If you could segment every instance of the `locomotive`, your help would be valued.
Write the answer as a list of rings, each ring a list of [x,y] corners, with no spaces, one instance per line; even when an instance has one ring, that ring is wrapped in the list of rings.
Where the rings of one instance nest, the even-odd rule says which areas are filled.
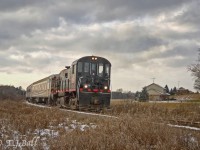
[[[58,74],[54,74],[33,83],[27,87],[27,91],[26,96],[27,101],[35,103],[44,103],[50,105],[55,105],[68,108],[81,110],[86,108],[89,109],[96,109],[100,110],[104,108],[109,108],[110,106],[111,92],[110,88],[111,82],[110,78],[111,72],[111,63],[106,59],[102,57],[94,56],[85,56],[73,62],[71,66],[67,66]]]

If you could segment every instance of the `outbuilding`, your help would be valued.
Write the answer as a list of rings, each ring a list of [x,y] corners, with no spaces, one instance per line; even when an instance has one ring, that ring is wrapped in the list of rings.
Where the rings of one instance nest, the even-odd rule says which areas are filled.
[[[152,101],[157,101],[166,100],[168,99],[170,94],[166,92],[166,89],[159,85],[154,83],[151,84],[147,86],[146,85],[146,89],[149,95],[149,100]]]

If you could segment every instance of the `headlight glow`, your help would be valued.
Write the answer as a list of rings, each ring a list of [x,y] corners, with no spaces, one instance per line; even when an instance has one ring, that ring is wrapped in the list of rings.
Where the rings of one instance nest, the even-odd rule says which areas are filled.
[[[84,88],[87,89],[88,87],[87,83],[86,85],[85,83]]]
[[[108,86],[104,86],[104,89],[107,90],[108,88]]]

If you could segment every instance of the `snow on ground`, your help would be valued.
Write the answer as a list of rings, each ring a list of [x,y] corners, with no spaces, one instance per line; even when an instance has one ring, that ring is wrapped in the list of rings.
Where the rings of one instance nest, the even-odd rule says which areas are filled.
[[[80,132],[84,132],[87,130],[95,129],[97,126],[96,124],[92,123],[84,124],[86,123],[79,122],[75,120],[71,120],[68,118],[66,118],[62,123],[56,124],[54,122],[50,122],[48,127],[47,125],[47,127],[43,129],[39,128],[34,130],[27,130],[25,134],[24,135],[18,131],[15,130],[8,124],[7,123],[1,124],[0,133],[0,139],[6,139],[3,141],[4,140],[0,140],[0,148],[7,149],[22,149],[25,147],[30,147],[34,149],[36,149],[34,147],[38,144],[42,144],[43,149],[48,150],[50,149],[50,145],[49,147],[48,142],[51,138],[52,139],[59,137],[64,132],[66,132],[66,134],[75,130],[79,130]]]
[[[169,100],[171,101],[149,101],[149,103],[181,103],[181,101],[177,101],[176,99],[175,101]]]
[[[47,150],[49,149],[49,147],[48,142],[49,138],[55,138],[59,136],[60,134],[59,130],[63,128],[66,133],[72,132],[74,130],[78,130],[82,132],[83,132],[87,130],[94,129],[98,126],[92,123],[86,124],[79,122],[78,122],[75,120],[71,120],[71,121],[67,118],[65,122],[61,123],[56,126],[51,125],[50,124],[49,129],[36,129],[34,133],[35,135],[35,136],[39,137],[39,138],[42,142],[43,148]],[[63,130],[62,131],[63,133]]]
[[[30,105],[43,108],[52,108],[46,105],[40,105],[32,103],[30,103],[26,101],[25,103],[29,105]]]
[[[179,125],[167,124],[167,125],[171,127],[182,128],[193,130],[200,131],[200,128],[188,126]]]

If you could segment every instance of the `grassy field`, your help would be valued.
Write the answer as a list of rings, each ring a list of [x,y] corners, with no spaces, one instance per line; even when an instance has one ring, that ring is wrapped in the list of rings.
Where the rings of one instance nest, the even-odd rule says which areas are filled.
[[[72,113],[74,112],[68,112],[55,108],[46,108],[38,107],[26,104],[24,101],[19,102],[9,101],[1,101],[0,106],[0,148],[5,149],[14,149],[15,147],[25,149],[59,149],[63,150],[68,149],[135,149],[173,149],[177,150],[200,149],[200,131],[193,130],[182,128],[178,128],[169,126],[172,120],[175,125],[177,120],[184,120],[190,122],[192,126],[194,122],[200,122],[200,105],[196,103],[139,103],[128,101],[112,102],[112,109],[104,114],[106,114],[118,117],[119,118],[112,118]]]
[[[191,122],[191,124],[196,122],[200,122],[200,103],[184,102],[186,103],[169,103],[171,102],[163,103],[158,103],[138,102],[133,102],[128,100],[122,101],[124,100],[120,101],[112,101],[112,110],[110,113],[110,114],[117,115],[124,114],[128,114],[132,116],[141,116],[143,115],[148,118],[152,117],[155,118],[156,121],[161,121],[161,122],[165,121],[166,122],[172,120]]]

